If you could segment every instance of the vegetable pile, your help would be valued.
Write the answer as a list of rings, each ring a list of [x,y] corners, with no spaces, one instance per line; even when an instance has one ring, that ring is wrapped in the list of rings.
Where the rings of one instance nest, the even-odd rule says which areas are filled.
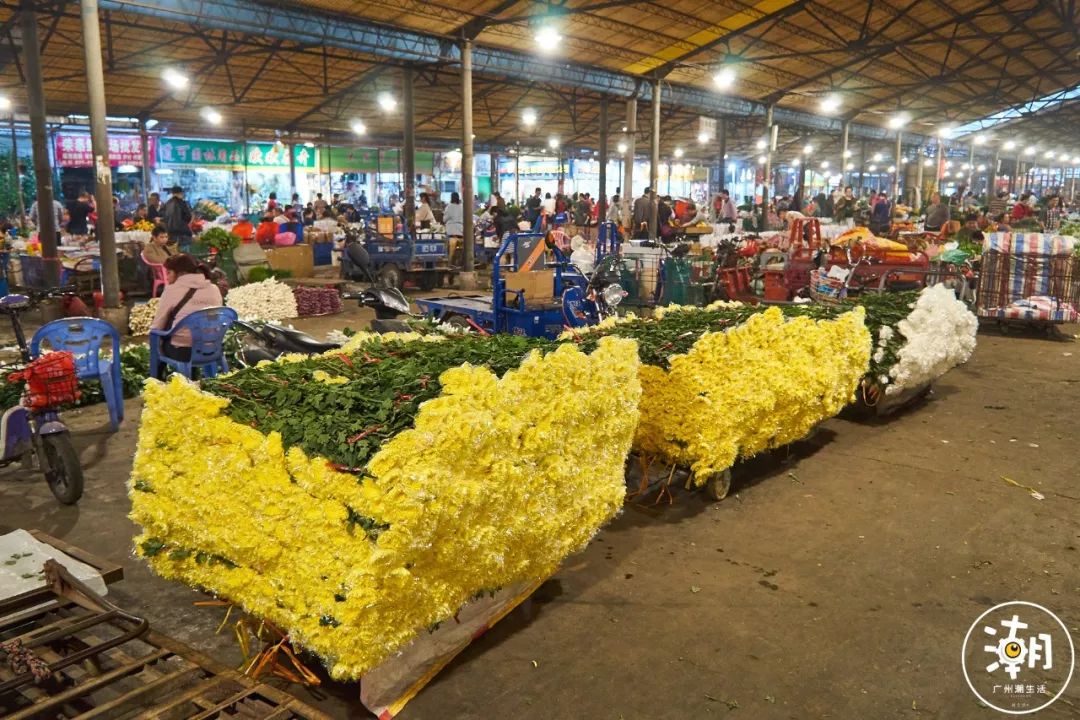
[[[339,313],[343,310],[339,292],[334,288],[321,288],[298,286],[292,290],[296,300],[298,317],[304,317]]]
[[[149,333],[154,318],[156,314],[159,302],[159,298],[152,298],[148,302],[134,305],[131,309],[129,320],[129,330],[132,335],[145,335]]]
[[[230,289],[226,297],[226,305],[236,310],[241,320],[275,322],[297,316],[297,302],[292,290],[289,286],[274,279],[268,279],[261,282],[252,283]]]

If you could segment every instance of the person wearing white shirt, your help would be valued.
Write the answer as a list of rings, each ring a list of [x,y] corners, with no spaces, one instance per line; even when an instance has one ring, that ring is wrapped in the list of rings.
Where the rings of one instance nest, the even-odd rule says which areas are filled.
[[[421,193],[420,198],[420,204],[415,213],[415,222],[418,227],[423,228],[430,228],[431,224],[436,220],[430,205],[429,197],[427,193]]]
[[[459,194],[454,191],[451,195],[450,203],[446,205],[443,211],[443,223],[447,237],[463,237],[463,208]]]
[[[543,203],[542,203],[545,214],[550,215],[555,213],[556,202],[550,193],[546,193]]]

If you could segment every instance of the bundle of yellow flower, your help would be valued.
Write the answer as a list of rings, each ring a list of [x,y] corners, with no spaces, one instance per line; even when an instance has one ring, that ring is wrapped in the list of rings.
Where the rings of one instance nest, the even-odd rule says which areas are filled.
[[[669,369],[643,365],[640,372],[643,391],[635,448],[690,467],[699,485],[712,474],[730,468],[736,461],[802,439],[820,422],[835,415],[853,399],[854,392],[867,367],[871,344],[860,307],[831,320],[815,320],[804,316],[785,319],[779,308],[769,308],[728,331],[702,334],[686,354],[671,357]]]
[[[597,334],[635,338],[640,346],[642,395],[641,416],[634,443],[635,450],[690,468],[698,485],[732,466],[736,461],[804,438],[818,423],[837,414],[850,401],[868,366],[872,343],[861,306],[845,312],[818,308],[760,308],[723,303],[704,308],[667,308],[656,317],[611,323],[599,330],[580,334],[577,339],[586,348]]]
[[[281,435],[240,424],[225,414],[230,401],[207,393],[183,379],[149,383],[131,484],[132,519],[144,528],[135,545],[156,572],[217,594],[286,629],[294,643],[319,654],[335,679],[356,679],[429,627],[452,617],[462,605],[483,592],[550,575],[567,555],[578,550],[620,509],[625,491],[623,463],[637,425],[640,390],[634,342],[611,337],[588,355],[566,344],[543,355],[536,350],[500,378],[484,367],[462,365],[439,375],[440,395],[420,405],[412,426],[381,443],[360,475],[336,471],[332,464],[297,447],[284,448]],[[318,393],[339,393],[350,386],[336,383],[372,346],[360,346],[360,353],[334,371],[315,370]],[[304,363],[291,363],[288,372],[302,372]]]

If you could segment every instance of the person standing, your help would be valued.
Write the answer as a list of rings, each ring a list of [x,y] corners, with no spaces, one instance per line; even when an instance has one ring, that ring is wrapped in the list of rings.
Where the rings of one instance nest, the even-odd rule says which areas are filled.
[[[942,202],[940,193],[934,192],[931,196],[929,205],[926,212],[925,219],[924,230],[928,232],[938,232],[950,221],[950,210],[948,204]]]
[[[1046,207],[1044,213],[1044,227],[1047,232],[1056,231],[1060,229],[1063,215],[1059,196],[1052,196],[1048,198]]]
[[[147,218],[152,222],[157,221],[162,215],[163,208],[159,193],[153,191],[149,196],[149,200],[147,204]]]
[[[652,205],[651,195],[652,187],[646,187],[642,196],[634,200],[632,216],[633,226],[633,232],[635,236],[641,230],[643,225],[647,227],[650,219],[650,212]]]
[[[58,236],[63,225],[64,208],[62,204],[54,198],[53,203],[53,209],[55,220],[55,226]],[[29,220],[35,226],[39,226],[39,207],[38,202],[36,199],[29,210]]]
[[[90,195],[84,191],[80,193],[75,201],[69,204],[68,209],[69,221],[67,226],[69,234],[77,238],[81,238],[85,239],[89,234],[89,221],[93,208],[90,201]]]
[[[533,225],[540,213],[542,202],[541,195],[542,191],[541,188],[536,188],[533,195],[527,199],[525,204],[526,214],[526,219]]]
[[[317,193],[316,198],[313,204],[313,207],[316,219],[321,219],[325,217],[327,213],[328,204],[324,199],[322,193]]]
[[[162,213],[166,230],[169,234],[169,240],[179,246],[182,251],[188,247],[192,240],[192,231],[190,225],[193,218],[193,213],[191,207],[184,198],[184,190],[177,184],[170,189],[171,197],[165,204]]]
[[[420,204],[415,213],[415,222],[418,227],[422,229],[429,229],[435,221],[435,216],[431,208],[428,193],[420,193]]]

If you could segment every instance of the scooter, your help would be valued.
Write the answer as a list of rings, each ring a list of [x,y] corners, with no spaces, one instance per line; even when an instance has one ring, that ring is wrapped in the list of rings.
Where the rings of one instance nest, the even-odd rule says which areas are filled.
[[[37,468],[42,472],[51,491],[58,501],[67,505],[75,504],[83,494],[84,478],[78,455],[73,446],[69,430],[59,418],[57,407],[51,405],[30,407],[22,403],[5,411],[0,419],[0,467],[19,461],[28,469],[33,469],[36,460]],[[43,299],[70,294],[70,289],[57,290],[31,295],[11,294],[0,297],[0,314],[8,315],[20,351],[22,369],[9,378],[16,381],[29,378],[32,374],[30,352],[21,323],[20,314],[33,307]],[[73,367],[64,374],[64,379],[77,383]],[[28,395],[25,389],[21,399],[26,400]]]

